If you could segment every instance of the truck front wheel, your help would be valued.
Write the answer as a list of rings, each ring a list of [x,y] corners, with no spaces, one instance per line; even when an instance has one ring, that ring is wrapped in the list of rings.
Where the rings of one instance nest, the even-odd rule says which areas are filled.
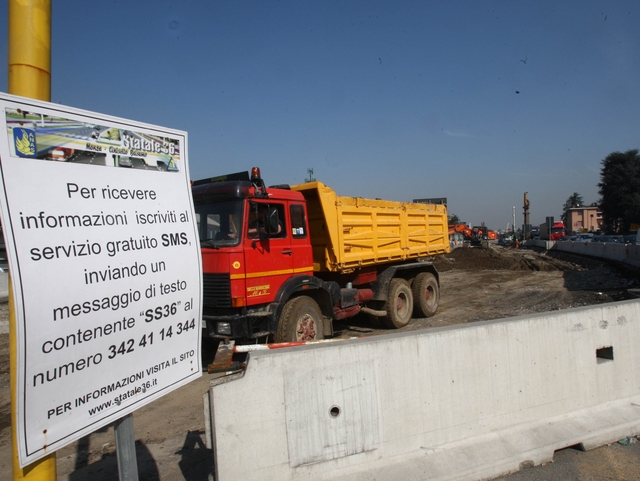
[[[438,283],[434,275],[429,272],[422,272],[417,275],[413,281],[412,285],[412,289],[414,304],[414,316],[421,318],[430,317],[434,315],[438,309],[439,299],[439,288]]]
[[[391,328],[401,328],[409,324],[413,310],[413,298],[411,289],[407,281],[399,278],[395,278],[390,282],[389,298],[385,304],[385,308],[387,315],[382,319],[386,325]]]
[[[323,329],[323,320],[320,309],[316,301],[309,297],[305,296],[301,296],[290,300],[286,303],[279,318],[277,330],[275,338],[275,342],[288,342],[320,340],[324,338]]]

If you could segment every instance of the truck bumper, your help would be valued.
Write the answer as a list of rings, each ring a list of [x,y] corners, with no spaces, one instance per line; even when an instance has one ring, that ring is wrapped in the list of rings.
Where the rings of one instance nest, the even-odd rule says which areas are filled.
[[[253,339],[266,336],[270,334],[269,326],[275,324],[271,322],[272,316],[271,312],[262,311],[255,313],[241,313],[226,315],[203,315],[203,320],[206,325],[206,332],[209,337],[217,339],[223,339],[227,338],[234,339]]]

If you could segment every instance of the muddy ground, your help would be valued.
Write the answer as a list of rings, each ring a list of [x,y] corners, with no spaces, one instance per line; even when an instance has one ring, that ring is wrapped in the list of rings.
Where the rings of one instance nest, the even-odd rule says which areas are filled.
[[[415,319],[403,331],[437,327],[610,302],[628,299],[628,289],[640,286],[638,270],[604,262],[559,254],[544,253],[528,249],[515,249],[493,246],[489,248],[460,248],[433,261],[440,272],[441,300],[438,313],[429,319]],[[202,378],[136,411],[134,418],[140,480],[208,480],[213,470],[212,452],[205,447],[202,396],[207,390],[211,376],[205,373]],[[58,480],[81,480],[104,481],[118,479],[113,429],[109,426],[57,452]],[[8,357],[8,334],[0,334],[0,471],[9,474],[11,467],[9,362]],[[366,336],[392,332],[386,329],[374,329],[364,316],[347,320],[335,325],[337,337]],[[214,355],[207,343],[203,352],[203,365],[208,364]],[[0,320],[7,320],[7,304],[0,305]]]

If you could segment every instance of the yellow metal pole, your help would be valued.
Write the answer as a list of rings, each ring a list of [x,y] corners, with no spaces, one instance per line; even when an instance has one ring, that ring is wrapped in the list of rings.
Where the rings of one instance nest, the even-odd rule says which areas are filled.
[[[10,328],[10,365],[12,413],[12,447],[13,469],[13,481],[23,480],[34,481],[56,481],[57,476],[56,463],[56,454],[54,452],[35,462],[22,468],[20,466],[18,456],[17,435],[15,427],[16,413],[16,390],[17,372],[16,368],[17,354],[17,338],[15,312],[13,304],[11,279],[9,277],[9,306]]]
[[[9,34],[8,69],[8,87],[9,93],[46,101],[50,101],[51,67],[51,0],[8,0],[8,30]]]
[[[8,89],[8,93],[50,102],[51,80],[51,0],[8,0],[8,7]],[[11,279],[9,276],[10,363],[11,393],[13,480],[46,481],[55,481],[57,477],[55,452],[23,468],[19,464],[16,426],[17,412],[17,339],[16,320]]]

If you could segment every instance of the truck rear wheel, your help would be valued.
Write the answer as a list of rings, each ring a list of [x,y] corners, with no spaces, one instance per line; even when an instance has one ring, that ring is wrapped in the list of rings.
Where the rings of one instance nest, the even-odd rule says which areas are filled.
[[[390,328],[401,328],[409,324],[412,316],[413,308],[413,297],[411,289],[407,281],[399,278],[396,278],[391,281],[390,286],[389,298],[385,304],[385,308],[387,315],[383,318],[383,322]]]
[[[286,303],[281,313],[275,338],[275,342],[288,342],[320,340],[324,338],[323,329],[323,320],[320,309],[316,301],[309,297],[305,296],[301,296],[290,300]]]
[[[414,315],[419,318],[430,317],[434,315],[438,309],[439,299],[439,288],[438,283],[434,275],[429,272],[421,272],[414,278],[412,285],[412,291],[414,303]]]

